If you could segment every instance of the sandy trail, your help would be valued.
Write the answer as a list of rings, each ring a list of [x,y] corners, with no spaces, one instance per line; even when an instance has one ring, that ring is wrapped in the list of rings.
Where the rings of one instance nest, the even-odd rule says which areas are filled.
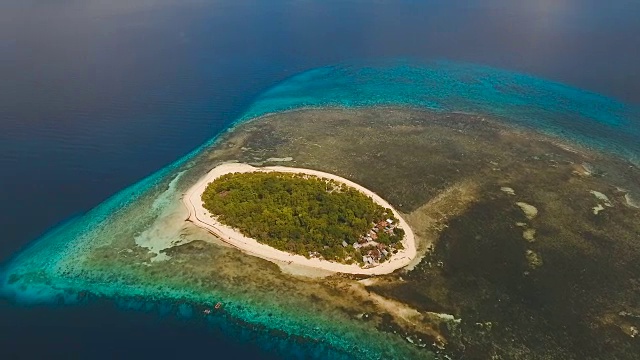
[[[236,163],[225,163],[214,168],[185,193],[183,201],[189,211],[189,215],[187,220],[215,235],[225,242],[247,253],[273,262],[279,265],[283,262],[289,264],[295,264],[335,272],[370,275],[388,274],[409,264],[416,255],[415,237],[412,230],[401,216],[389,203],[373,192],[355,183],[335,175],[313,170],[278,166],[258,168],[246,164]],[[334,180],[352,187],[365,194],[378,204],[393,211],[395,217],[399,219],[399,227],[405,230],[405,237],[402,241],[404,248],[387,261],[375,267],[366,269],[355,264],[349,265],[313,258],[309,259],[303,256],[281,251],[247,237],[230,227],[222,224],[215,220],[203,206],[201,196],[208,184],[223,175],[230,173],[244,173],[257,171],[269,172],[301,173]]]

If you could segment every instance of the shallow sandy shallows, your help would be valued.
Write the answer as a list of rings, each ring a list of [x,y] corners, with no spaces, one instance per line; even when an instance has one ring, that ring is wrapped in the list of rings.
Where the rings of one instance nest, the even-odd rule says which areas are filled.
[[[392,206],[378,195],[367,189],[346,179],[331,174],[313,170],[278,166],[258,168],[246,164],[234,163],[225,163],[213,169],[186,192],[183,201],[189,212],[188,220],[212,233],[220,238],[225,242],[247,253],[279,264],[284,263],[306,266],[329,271],[356,274],[377,275],[390,273],[409,264],[416,255],[416,250],[414,234],[406,222]],[[207,185],[219,177],[229,173],[244,173],[257,171],[270,172],[301,173],[334,180],[343,183],[360,191],[368,196],[378,204],[386,208],[390,208],[399,220],[399,226],[405,230],[405,237],[402,242],[405,248],[397,253],[387,261],[375,267],[366,269],[354,264],[350,265],[296,255],[281,251],[247,237],[230,227],[222,224],[214,219],[204,207],[201,197]]]

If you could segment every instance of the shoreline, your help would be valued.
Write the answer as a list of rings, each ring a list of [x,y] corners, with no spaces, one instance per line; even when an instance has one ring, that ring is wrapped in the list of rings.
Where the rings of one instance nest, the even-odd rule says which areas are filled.
[[[189,214],[186,220],[218,237],[224,242],[246,253],[275,263],[281,266],[293,264],[327,271],[363,275],[378,275],[387,274],[410,264],[417,254],[414,234],[412,230],[403,218],[389,203],[373,192],[355,183],[335,175],[314,170],[277,166],[258,168],[247,164],[235,163],[224,163],[212,169],[185,193],[182,200],[188,210]],[[257,172],[273,172],[301,173],[334,180],[349,186],[365,194],[378,204],[393,211],[395,217],[399,219],[400,226],[405,232],[405,238],[401,241],[405,248],[380,265],[366,269],[354,264],[349,265],[315,258],[307,258],[303,256],[282,251],[261,243],[240,233],[231,227],[222,224],[211,217],[209,213],[202,205],[201,196],[208,184],[223,175],[231,173]]]

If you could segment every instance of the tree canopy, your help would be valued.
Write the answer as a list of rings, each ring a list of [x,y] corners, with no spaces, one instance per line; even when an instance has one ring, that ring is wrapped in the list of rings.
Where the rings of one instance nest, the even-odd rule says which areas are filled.
[[[362,262],[362,252],[352,246],[370,232],[373,225],[389,219],[396,221],[392,211],[379,205],[366,195],[357,190],[338,182],[304,174],[296,174],[276,172],[229,173],[220,177],[209,184],[202,195],[203,205],[220,222],[236,229],[246,236],[278,249],[306,256],[317,254],[328,260],[352,262]],[[399,243],[405,233],[400,229],[381,234],[380,238],[387,244]]]

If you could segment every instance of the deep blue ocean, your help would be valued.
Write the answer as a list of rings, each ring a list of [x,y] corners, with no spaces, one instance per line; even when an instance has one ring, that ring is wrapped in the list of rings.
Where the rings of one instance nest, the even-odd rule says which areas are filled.
[[[243,114],[268,89],[302,71],[339,63],[401,58],[417,61],[448,60],[476,64],[530,74],[601,94],[637,107],[640,103],[640,1],[552,0],[518,2],[503,0],[438,1],[334,0],[315,1],[203,0],[92,0],[24,1],[10,0],[0,3],[0,263],[5,261],[53,225],[89,210],[119,190],[139,180],[201,145]],[[253,347],[249,341],[237,342],[193,321],[116,309],[112,304],[95,304],[78,307],[23,307],[0,300],[0,358],[89,358],[204,356],[218,358],[279,356]]]

